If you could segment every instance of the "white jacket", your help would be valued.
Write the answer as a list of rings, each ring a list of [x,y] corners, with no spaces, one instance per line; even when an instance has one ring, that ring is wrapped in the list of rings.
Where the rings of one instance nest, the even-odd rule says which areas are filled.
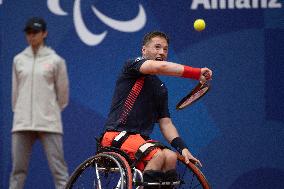
[[[34,55],[30,46],[15,56],[13,61],[12,82],[12,109],[14,113],[12,132],[19,131],[43,131],[48,132],[63,133],[61,117],[61,110],[67,106],[69,95],[68,78],[65,61],[50,48],[45,46],[40,47],[36,55]]]

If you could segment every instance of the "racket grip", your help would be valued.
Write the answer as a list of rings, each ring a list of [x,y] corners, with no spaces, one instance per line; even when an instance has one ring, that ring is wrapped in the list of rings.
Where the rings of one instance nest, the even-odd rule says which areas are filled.
[[[211,77],[209,73],[209,71],[207,71],[203,73],[203,75],[206,79],[207,80],[211,79]]]

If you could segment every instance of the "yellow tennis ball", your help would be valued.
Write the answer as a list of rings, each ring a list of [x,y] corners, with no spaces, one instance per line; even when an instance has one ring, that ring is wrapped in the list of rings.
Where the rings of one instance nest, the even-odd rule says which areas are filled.
[[[206,25],[204,20],[202,19],[197,19],[196,21],[195,19],[194,25],[194,29],[197,31],[201,31],[205,29]]]

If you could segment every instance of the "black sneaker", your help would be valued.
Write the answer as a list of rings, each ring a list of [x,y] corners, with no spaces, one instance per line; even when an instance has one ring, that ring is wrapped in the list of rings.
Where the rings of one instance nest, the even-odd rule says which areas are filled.
[[[178,181],[178,175],[175,169],[171,169],[173,170],[167,170],[169,171],[165,172],[164,176],[164,180],[162,181],[167,182],[174,182]],[[162,188],[166,189],[172,189],[175,187],[173,186],[166,186]]]
[[[162,182],[164,180],[165,174],[163,172],[154,170],[146,170],[145,172],[144,170],[143,177],[144,183],[153,183]],[[154,189],[163,188],[165,187],[157,186],[144,186],[144,189]]]
[[[164,180],[164,181],[168,181],[173,182],[178,181],[178,175],[175,169],[170,169],[172,170],[169,170],[163,174],[165,175]]]

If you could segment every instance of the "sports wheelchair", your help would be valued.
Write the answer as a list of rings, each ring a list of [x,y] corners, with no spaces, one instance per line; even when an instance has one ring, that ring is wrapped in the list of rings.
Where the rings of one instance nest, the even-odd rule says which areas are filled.
[[[168,188],[201,189],[210,189],[209,184],[204,175],[198,167],[198,166],[191,162],[188,164],[185,163],[183,156],[178,154],[177,171],[179,177],[178,181],[172,182],[160,181],[162,182],[148,183],[143,181],[143,174],[140,170],[135,167],[135,163],[129,157],[126,153],[121,150],[117,148],[111,147],[102,147],[97,140],[97,154],[87,159],[78,166],[75,170],[70,177],[65,189],[133,189],[131,188],[139,189],[143,189],[144,186],[155,186],[155,188]]]

